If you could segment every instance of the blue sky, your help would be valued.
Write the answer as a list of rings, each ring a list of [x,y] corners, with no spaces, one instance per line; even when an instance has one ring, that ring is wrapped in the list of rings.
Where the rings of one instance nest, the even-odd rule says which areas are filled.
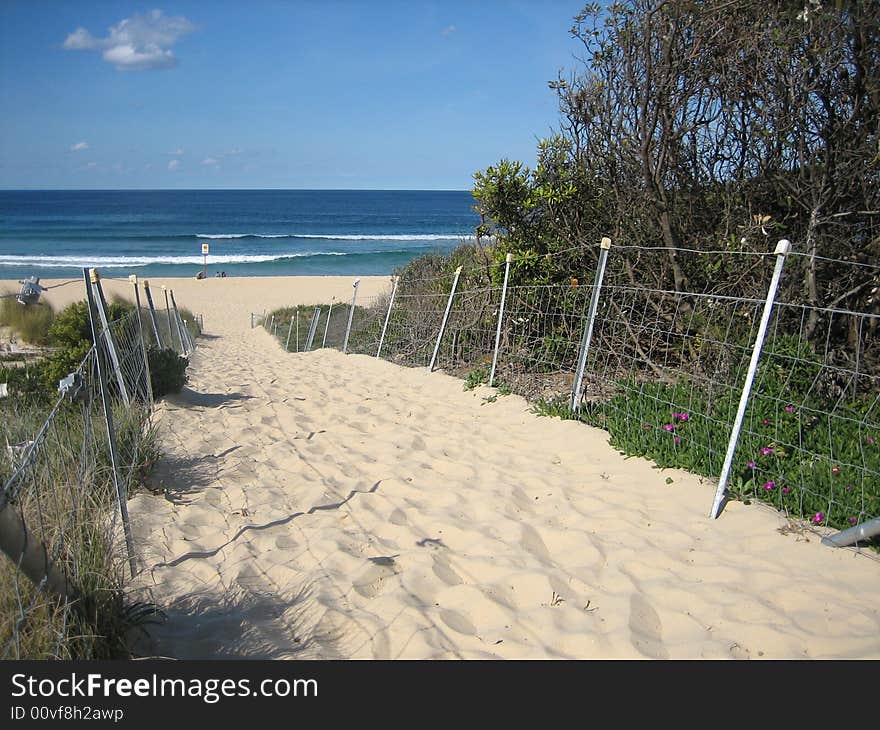
[[[575,67],[580,45],[567,33],[583,2],[564,0],[398,2],[325,0],[171,1],[149,5],[126,2],[62,2],[58,0],[2,0],[0,14],[0,188],[215,188],[470,189],[474,172],[506,157],[533,164],[537,139],[549,135],[558,122],[556,101],[546,82]]]

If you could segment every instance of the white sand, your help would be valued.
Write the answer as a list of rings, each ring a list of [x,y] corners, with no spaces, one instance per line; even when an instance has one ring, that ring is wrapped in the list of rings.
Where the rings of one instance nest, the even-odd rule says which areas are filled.
[[[790,531],[786,518],[761,505],[729,504],[716,522],[707,519],[715,484],[677,470],[659,470],[643,459],[625,459],[608,446],[606,433],[576,423],[538,417],[515,395],[484,402],[490,390],[464,391],[460,379],[330,350],[286,354],[264,330],[249,328],[249,311],[351,296],[351,277],[169,280],[179,304],[204,315],[208,334],[193,357],[185,392],[158,404],[157,417],[167,455],[156,476],[167,497],[141,493],[130,501],[136,544],[145,569],[136,583],[136,596],[165,606],[169,621],[154,631],[151,653],[182,658],[246,657],[251,658],[798,658],[819,657],[880,658],[880,563],[872,556],[822,546],[815,531]],[[361,279],[363,295],[379,293],[387,279]],[[62,293],[79,285],[46,292],[60,307]]]

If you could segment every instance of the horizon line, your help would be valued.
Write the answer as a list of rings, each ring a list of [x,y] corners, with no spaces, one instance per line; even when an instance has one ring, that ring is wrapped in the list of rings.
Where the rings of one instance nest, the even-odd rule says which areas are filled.
[[[17,188],[0,186],[0,192],[134,192],[187,192],[200,191],[223,192],[264,191],[274,191],[285,192],[292,191],[315,192],[474,192],[471,188],[462,189],[448,188],[261,188],[257,187],[239,188],[209,188],[205,187],[189,188],[70,188],[49,187],[45,188],[31,187],[23,187]]]

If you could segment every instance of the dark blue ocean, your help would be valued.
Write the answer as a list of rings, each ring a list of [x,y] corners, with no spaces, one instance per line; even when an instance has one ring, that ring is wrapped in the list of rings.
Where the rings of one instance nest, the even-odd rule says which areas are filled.
[[[224,271],[230,276],[321,275],[384,275],[418,255],[436,251],[447,252],[472,235],[479,220],[472,208],[474,201],[469,191],[216,190],[81,191],[0,191],[0,279],[21,279],[33,275],[44,279],[77,277],[84,266],[96,268],[112,277],[135,273],[141,276],[192,277],[203,267],[202,244],[208,244],[207,275]]]

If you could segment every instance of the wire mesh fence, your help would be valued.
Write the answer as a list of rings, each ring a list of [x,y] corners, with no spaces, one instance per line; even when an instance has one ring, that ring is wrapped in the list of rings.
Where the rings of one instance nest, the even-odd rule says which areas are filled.
[[[816,525],[841,529],[878,519],[880,507],[880,311],[850,311],[800,294],[806,263],[789,254],[798,264],[785,271],[786,252],[766,253],[678,249],[673,253],[680,280],[667,287],[657,274],[670,259],[667,248],[611,247],[603,280],[594,266],[574,272],[566,283],[501,285],[499,276],[477,267],[464,272],[460,284],[452,273],[397,281],[392,304],[391,292],[356,303],[335,303],[334,333],[323,345],[342,349],[342,325],[352,320],[347,352],[376,355],[382,341],[381,357],[403,365],[439,368],[474,382],[487,381],[491,365],[498,359],[493,385],[528,397],[540,412],[578,418],[608,430],[612,444],[627,454],[644,456],[665,467],[680,467],[721,481],[726,497],[768,502],[793,517],[807,518]],[[880,266],[838,261],[824,262],[852,292],[880,285]],[[782,294],[775,300],[774,265],[780,269]],[[746,280],[760,296],[741,296]],[[711,282],[701,290],[689,284],[689,279]],[[595,317],[589,317],[593,294],[597,295]],[[582,359],[583,380],[574,383]]]
[[[120,317],[101,326],[107,312],[97,277],[90,284],[86,278],[94,342],[77,368],[61,380],[49,411],[41,404],[11,397],[0,400],[3,451],[0,455],[0,548],[6,555],[0,559],[0,658],[110,658],[123,650],[125,623],[137,613],[123,606],[121,589],[127,574],[135,574],[136,558],[127,519],[127,496],[141,482],[159,455],[151,419],[152,398],[147,343],[155,338],[148,309],[129,309]],[[179,348],[194,348],[192,336],[181,333]],[[171,327],[183,320],[172,310]]]

